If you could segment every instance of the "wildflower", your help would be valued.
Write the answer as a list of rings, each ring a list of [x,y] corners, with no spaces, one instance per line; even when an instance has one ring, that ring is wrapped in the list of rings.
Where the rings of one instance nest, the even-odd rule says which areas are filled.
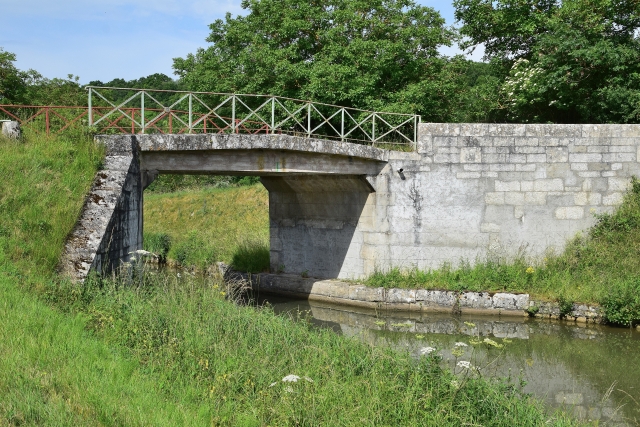
[[[526,273],[529,274],[533,274],[535,271],[533,267],[531,266],[530,266],[526,269]]]
[[[455,380],[452,380],[450,384],[451,384],[451,385],[454,389],[458,389],[460,386],[460,385],[458,381],[454,379]]]
[[[436,349],[432,347],[425,347],[420,349],[420,353],[423,355],[428,355],[433,352],[437,350]]]
[[[463,342],[457,342],[453,345],[456,347],[466,347],[469,345]]]
[[[457,357],[461,357],[464,353],[464,351],[463,349],[459,347],[455,347],[451,352],[453,356]]]
[[[461,368],[470,369],[473,367],[469,361],[458,361],[456,366]]]
[[[274,382],[270,384],[269,387],[272,387],[276,385],[277,383],[278,382]]]
[[[284,382],[297,382],[300,378],[299,376],[291,374],[286,376],[281,380]]]

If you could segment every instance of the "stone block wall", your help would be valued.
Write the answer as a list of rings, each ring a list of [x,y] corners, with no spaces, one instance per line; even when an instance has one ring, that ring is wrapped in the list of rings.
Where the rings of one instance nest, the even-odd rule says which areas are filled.
[[[529,256],[542,256],[548,250],[561,250],[568,240],[595,223],[594,214],[612,210],[620,204],[633,175],[640,175],[640,125],[420,124],[417,153],[390,152],[388,164],[380,174],[368,178],[376,192],[370,195],[354,233],[363,263],[359,265],[346,262],[340,272],[340,278],[356,278],[393,267],[427,269],[496,257],[512,257],[522,252]]]
[[[142,228],[143,224],[142,207],[142,177],[139,162],[139,154],[135,140],[130,137],[119,137],[116,144],[113,138],[97,138],[98,142],[106,146],[106,155],[102,169],[97,173],[90,191],[86,198],[82,213],[66,243],[59,267],[60,271],[77,282],[83,280],[91,270],[101,274],[107,274],[131,258],[131,253],[142,248]]]

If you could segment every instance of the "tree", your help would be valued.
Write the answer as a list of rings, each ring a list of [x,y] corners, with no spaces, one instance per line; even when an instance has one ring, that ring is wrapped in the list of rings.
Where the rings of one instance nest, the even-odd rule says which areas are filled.
[[[26,89],[25,74],[16,68],[13,63],[17,60],[15,54],[6,51],[0,46],[0,103],[8,104],[22,102],[23,100],[25,89]]]
[[[211,33],[207,39],[212,45],[186,57],[173,59],[175,72],[190,90],[266,94],[306,99],[352,107],[421,113],[431,119],[443,119],[449,109],[446,105],[457,89],[456,80],[442,77],[459,71],[437,52],[440,46],[451,44],[455,36],[453,31],[445,27],[445,20],[432,8],[417,5],[411,0],[312,0],[308,2],[293,0],[243,0],[242,7],[248,10],[248,15],[232,18],[230,14],[210,25]]]
[[[465,47],[484,44],[487,58],[501,65],[508,75],[502,86],[502,105],[505,119],[512,121],[621,123],[640,121],[640,0],[499,0],[455,0],[456,18],[463,23],[461,33],[468,38]]]

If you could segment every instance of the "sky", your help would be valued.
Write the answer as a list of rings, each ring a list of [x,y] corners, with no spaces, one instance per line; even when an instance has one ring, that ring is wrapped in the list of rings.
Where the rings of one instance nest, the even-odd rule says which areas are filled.
[[[162,73],[173,77],[172,58],[185,56],[209,45],[205,40],[209,33],[208,25],[228,12],[235,16],[245,12],[240,6],[242,0],[0,0],[0,47],[17,55],[16,67],[22,70],[34,69],[47,78],[66,77],[69,73],[79,77],[82,84],[97,80],[106,82],[115,78],[134,79],[156,73]],[[450,26],[454,24],[453,7],[451,3],[432,0],[418,0],[417,3],[432,7],[440,12]],[[442,53],[449,55],[461,52],[455,48],[443,48]],[[482,52],[477,50],[473,55],[474,59],[481,60]]]

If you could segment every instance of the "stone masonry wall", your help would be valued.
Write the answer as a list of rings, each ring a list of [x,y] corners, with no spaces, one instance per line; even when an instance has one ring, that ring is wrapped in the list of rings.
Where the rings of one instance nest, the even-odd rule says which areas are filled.
[[[126,142],[114,145],[112,138],[97,138],[98,142],[106,146],[107,152],[102,169],[98,171],[91,189],[85,200],[85,204],[80,217],[66,243],[59,267],[61,272],[76,281],[83,281],[90,270],[102,274],[107,274],[131,258],[131,252],[142,248],[142,185],[137,146],[130,136]]]
[[[352,245],[356,246],[365,265],[344,262],[339,278],[356,278],[393,267],[426,269],[439,267],[446,263],[456,266],[462,261],[473,262],[495,256],[512,257],[519,253],[540,257],[549,249],[561,250],[568,240],[595,223],[594,214],[612,210],[620,203],[633,175],[640,175],[640,125],[537,125],[477,124],[420,124],[417,153],[390,152],[388,164],[380,174],[368,178],[376,192],[370,194],[355,232]]]

